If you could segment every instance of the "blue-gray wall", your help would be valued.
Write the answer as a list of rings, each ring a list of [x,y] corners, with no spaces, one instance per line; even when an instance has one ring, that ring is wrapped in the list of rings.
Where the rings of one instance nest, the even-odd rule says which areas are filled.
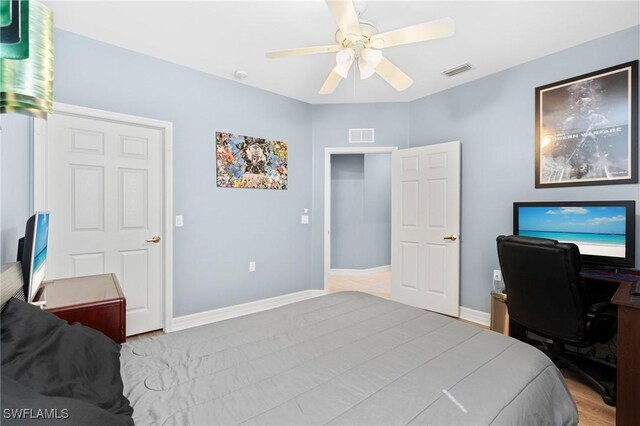
[[[514,201],[640,199],[639,185],[613,185],[538,189],[534,189],[534,89],[539,86],[636,59],[640,57],[640,26],[632,28],[504,71],[412,102],[410,110],[410,146],[417,146],[457,140],[462,142],[461,288],[461,306],[488,312],[492,270],[498,268],[495,241],[496,235],[512,233],[512,205]],[[640,258],[635,262],[640,266]]]
[[[175,230],[174,315],[178,316],[310,288],[323,288],[323,220],[324,152],[326,147],[348,146],[347,128],[375,127],[377,146],[397,146],[401,148],[457,140],[462,142],[462,271],[461,305],[480,310],[489,311],[490,272],[497,266],[494,243],[495,235],[511,231],[511,202],[520,200],[639,199],[639,185],[618,185],[534,190],[534,87],[639,58],[640,27],[635,27],[410,103],[392,103],[313,106],[56,29],[56,101],[166,120],[174,123],[174,213],[184,215],[186,227]],[[215,188],[214,132],[219,130],[280,139],[289,142],[290,189],[286,191],[228,190]],[[22,116],[2,116],[1,262],[14,260],[16,240],[31,209],[30,120]],[[300,225],[300,214],[310,206],[311,226]],[[248,274],[248,260],[257,260],[257,272]]]
[[[409,134],[409,103],[377,103],[375,104],[329,104],[312,106],[312,142],[313,146],[312,161],[313,176],[312,185],[313,203],[312,240],[312,287],[319,289],[324,288],[323,276],[324,272],[324,168],[325,148],[330,147],[348,147],[348,128],[375,128],[375,143],[364,145],[369,147],[374,146],[396,146],[400,148],[408,148]]]
[[[390,265],[391,205],[391,154],[353,154],[331,155],[331,269],[365,269]]]
[[[24,235],[27,218],[32,214],[32,196],[31,187],[32,165],[31,118],[16,114],[1,114],[0,120],[0,203],[2,207],[0,214],[0,265],[16,261],[17,247],[17,240]]]
[[[173,122],[174,194],[174,212],[184,216],[184,227],[174,229],[174,315],[179,316],[303,290],[311,288],[311,227],[299,224],[303,208],[311,208],[311,106],[304,103],[63,31],[55,30],[55,100],[59,102],[164,120]],[[288,145],[289,189],[280,191],[216,188],[215,131],[224,131],[286,141]],[[28,139],[8,136],[10,145],[29,144]],[[17,157],[3,161],[3,166],[15,161],[25,165],[22,153]],[[21,192],[29,189],[28,180],[17,180]],[[256,272],[248,273],[248,264],[253,259],[257,264]],[[11,210],[3,200],[3,212]]]
[[[364,179],[365,183],[363,205],[365,224],[363,239],[367,245],[374,248],[367,257],[368,261],[363,267],[367,268],[390,265],[391,245],[391,154],[364,154]]]

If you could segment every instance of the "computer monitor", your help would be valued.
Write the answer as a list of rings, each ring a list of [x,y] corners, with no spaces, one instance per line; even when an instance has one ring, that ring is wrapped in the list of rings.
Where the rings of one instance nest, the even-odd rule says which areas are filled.
[[[46,271],[46,262],[48,242],[49,220],[49,212],[39,211],[29,218],[26,224],[25,235],[19,243],[17,260],[21,261],[24,285],[23,289],[25,298],[28,302],[32,301],[45,277]]]
[[[635,267],[635,201],[625,201],[519,202],[514,203],[513,233],[517,235],[550,239],[574,243],[579,247],[583,264],[589,267]]]

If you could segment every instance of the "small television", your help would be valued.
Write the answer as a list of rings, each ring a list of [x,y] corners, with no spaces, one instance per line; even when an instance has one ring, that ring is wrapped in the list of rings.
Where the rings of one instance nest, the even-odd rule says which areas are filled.
[[[516,202],[513,206],[514,211],[513,230],[514,235],[552,239],[561,242],[575,243],[579,248],[583,264],[588,267],[596,268],[603,267],[612,267],[635,268],[635,201],[576,201],[554,202]]]
[[[45,277],[46,271],[46,262],[48,242],[49,222],[49,212],[39,211],[29,218],[26,223],[25,236],[19,240],[17,260],[21,262],[24,283],[23,287],[25,299],[29,302],[33,301],[40,286]]]

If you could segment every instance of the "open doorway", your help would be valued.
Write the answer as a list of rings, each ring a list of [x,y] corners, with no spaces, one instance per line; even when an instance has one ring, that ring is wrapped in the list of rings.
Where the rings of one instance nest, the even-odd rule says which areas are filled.
[[[391,239],[391,152],[398,148],[392,147],[378,148],[327,148],[325,158],[325,292],[360,291],[390,299],[391,281],[390,257]]]
[[[460,179],[461,161],[459,141],[428,145],[399,150],[395,147],[379,148],[325,148],[324,217],[324,290],[330,292],[332,215],[331,160],[333,155],[367,153],[392,153],[391,249],[391,299],[406,304],[456,317],[459,315],[460,271]]]

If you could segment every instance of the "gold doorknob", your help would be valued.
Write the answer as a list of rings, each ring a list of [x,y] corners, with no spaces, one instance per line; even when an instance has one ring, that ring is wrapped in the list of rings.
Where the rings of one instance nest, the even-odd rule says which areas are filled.
[[[145,242],[155,243],[159,243],[161,239],[161,237],[159,236],[155,236],[149,239],[146,239]]]
[[[457,236],[453,234],[452,235],[445,237],[443,237],[443,239],[448,240],[455,241],[457,240]]]

